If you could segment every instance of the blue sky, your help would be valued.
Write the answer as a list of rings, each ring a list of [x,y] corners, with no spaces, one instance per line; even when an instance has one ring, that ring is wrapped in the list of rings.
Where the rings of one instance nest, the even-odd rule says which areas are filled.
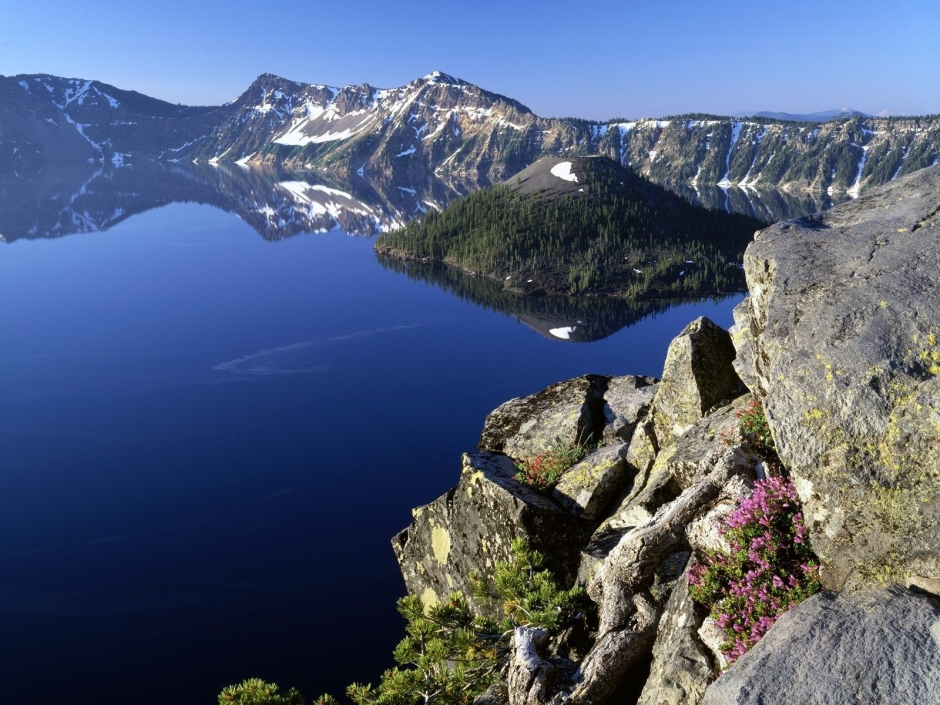
[[[725,1],[720,3],[683,0],[566,2],[463,1],[397,2],[354,0],[183,1],[137,2],[130,0],[0,0],[0,74],[37,73],[96,79],[175,102],[213,105],[236,98],[259,73],[269,72],[299,81],[342,85],[365,82],[382,87],[397,86],[438,69],[519,100],[542,116],[580,116],[591,119],[654,117],[694,111],[720,114],[761,110],[805,112],[842,107],[896,114],[940,113],[940,2],[934,0]]]

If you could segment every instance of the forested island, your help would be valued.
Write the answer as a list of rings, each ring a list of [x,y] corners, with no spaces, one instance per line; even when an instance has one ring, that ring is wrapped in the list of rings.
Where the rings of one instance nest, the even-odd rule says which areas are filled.
[[[507,182],[471,194],[441,211],[430,211],[402,228],[382,235],[376,242],[376,251],[393,258],[443,264],[499,282],[509,292],[525,295],[567,295],[612,296],[636,299],[718,294],[745,290],[740,260],[755,231],[767,224],[749,217],[700,208],[637,175],[607,157],[543,158]]]

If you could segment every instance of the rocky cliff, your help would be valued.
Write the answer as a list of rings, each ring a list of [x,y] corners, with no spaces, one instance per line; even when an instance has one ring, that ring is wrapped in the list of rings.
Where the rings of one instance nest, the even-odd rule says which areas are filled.
[[[936,116],[901,118],[844,117],[813,123],[709,116],[598,122],[540,117],[518,102],[437,71],[397,88],[381,89],[366,85],[339,87],[298,83],[266,73],[230,104],[203,108],[179,106],[94,81],[40,75],[0,76],[0,170],[17,171],[57,161],[91,161],[107,164],[158,160],[236,163],[329,171],[347,177],[357,174],[409,185],[434,177],[486,185],[504,180],[543,156],[604,154],[659,183],[711,204],[716,199],[714,186],[722,187],[717,200],[767,200],[761,195],[769,189],[851,196],[937,162],[940,157],[940,119]]]
[[[487,184],[507,179],[542,156],[604,154],[659,183],[694,189],[715,185],[734,190],[786,189],[858,195],[861,191],[938,162],[940,158],[940,117],[884,119],[855,116],[815,123],[705,116],[694,118],[599,122],[539,117],[520,103],[437,71],[397,89],[378,89],[366,84],[339,88],[297,83],[263,74],[232,106],[233,112],[217,132],[186,153],[188,158],[283,165],[412,180],[433,176],[459,176]]]
[[[489,690],[486,702],[521,704],[631,702],[664,704],[940,702],[940,569],[936,443],[940,435],[937,285],[940,245],[940,167],[912,174],[823,216],[782,223],[760,232],[745,259],[750,296],[738,307],[731,335],[705,318],[691,323],[670,345],[662,379],[586,376],[504,404],[486,419],[477,452],[466,455],[460,482],[448,495],[416,511],[413,523],[393,543],[409,589],[430,604],[466,586],[466,573],[508,559],[511,540],[521,535],[545,552],[562,584],[583,583],[596,608],[589,647],[570,665],[554,656],[557,639],[540,630],[518,626],[506,670],[506,688]],[[808,536],[819,557],[825,591],[784,612],[749,652],[729,666],[720,628],[690,596],[689,585],[702,579],[690,566],[721,550],[731,515],[751,500],[768,475],[793,480]],[[550,493],[535,493],[515,476],[515,461],[534,458],[556,443],[588,440],[601,446],[565,473]],[[761,401],[777,456],[771,463],[752,436],[734,434],[735,424]],[[624,684],[633,684],[634,694],[626,700]]]

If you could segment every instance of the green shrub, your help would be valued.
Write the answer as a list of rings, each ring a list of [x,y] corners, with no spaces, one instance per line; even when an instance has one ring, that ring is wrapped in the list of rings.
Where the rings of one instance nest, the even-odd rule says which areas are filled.
[[[492,581],[473,574],[474,594],[481,601],[495,601],[501,604],[504,616],[499,623],[474,614],[465,597],[458,593],[452,594],[446,602],[425,608],[417,597],[409,596],[398,601],[398,609],[407,621],[406,635],[393,652],[398,665],[386,671],[377,686],[354,684],[347,689],[347,696],[358,705],[468,705],[501,675],[508,661],[513,630],[516,626],[529,625],[554,631],[564,627],[586,608],[587,599],[583,588],[559,590],[548,570],[541,570],[543,556],[530,549],[524,540],[519,539],[513,542],[513,560],[496,565]],[[335,705],[336,701],[329,696],[321,696],[316,705]]]
[[[282,695],[278,693],[279,687],[273,683],[268,683],[258,678],[245,679],[241,684],[226,686],[218,696],[218,705],[306,705],[303,697],[297,690],[292,688]]]

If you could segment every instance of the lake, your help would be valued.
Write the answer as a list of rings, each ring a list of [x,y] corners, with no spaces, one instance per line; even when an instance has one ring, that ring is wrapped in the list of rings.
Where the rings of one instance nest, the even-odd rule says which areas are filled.
[[[5,701],[22,705],[213,704],[222,686],[255,676],[300,689],[310,701],[325,690],[339,695],[348,682],[377,680],[403,630],[393,603],[404,591],[389,539],[411,521],[411,508],[431,501],[458,481],[461,453],[474,448],[486,414],[505,400],[584,373],[660,375],[668,342],[690,321],[703,314],[728,328],[738,296],[674,306],[631,307],[610,302],[542,305],[538,310],[427,276],[406,276],[376,259],[368,236],[412,214],[408,189],[388,195],[385,210],[331,184],[226,172],[214,177],[181,169],[173,176],[157,172],[142,180],[129,171],[45,175],[7,185],[0,227],[0,400],[0,675]],[[577,342],[561,340],[550,331],[580,325],[587,333]]]

